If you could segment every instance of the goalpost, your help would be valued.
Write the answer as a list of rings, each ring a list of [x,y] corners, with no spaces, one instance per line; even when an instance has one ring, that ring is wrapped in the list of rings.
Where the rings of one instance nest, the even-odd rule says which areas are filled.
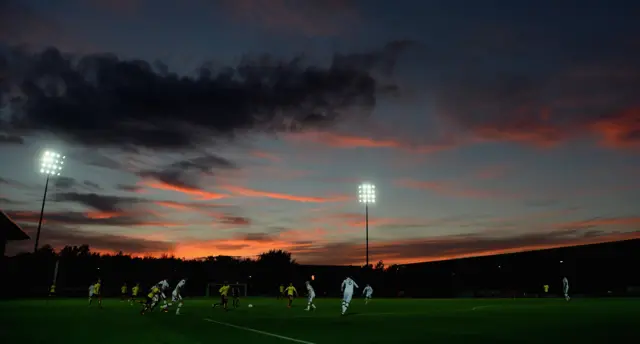
[[[215,297],[219,295],[218,290],[225,284],[221,283],[208,283],[206,287],[206,290],[205,295],[208,297]],[[241,296],[246,297],[248,292],[248,288],[246,283],[236,283],[234,284],[230,284],[228,285],[232,288],[238,288]],[[231,295],[230,293],[229,296]]]

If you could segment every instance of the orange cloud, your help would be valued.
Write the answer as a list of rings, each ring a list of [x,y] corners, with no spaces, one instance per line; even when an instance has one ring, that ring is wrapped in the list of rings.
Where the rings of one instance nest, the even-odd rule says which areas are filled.
[[[267,198],[291,201],[309,203],[318,203],[339,202],[346,201],[352,198],[347,196],[331,196],[327,197],[311,196],[299,196],[287,194],[256,190],[237,186],[223,186],[222,188],[236,195],[248,197],[263,198]]]
[[[615,116],[599,119],[592,124],[591,128],[594,132],[602,137],[601,144],[606,147],[613,148],[640,148],[640,107],[628,109]]]
[[[244,217],[231,215],[218,210],[229,207],[229,205],[193,203],[183,203],[168,201],[157,201],[153,204],[163,207],[181,211],[187,211],[196,212],[213,218],[217,220],[219,224],[235,226],[246,226],[251,225],[251,219]]]
[[[222,255],[240,257],[255,258],[260,254],[268,251],[274,248],[288,250],[293,252],[296,247],[300,247],[309,246],[309,244],[295,244],[291,242],[283,240],[248,240],[240,238],[236,239],[204,240],[191,240],[183,241],[176,246],[173,253],[178,257],[195,258]]]
[[[484,140],[495,141],[506,141],[526,143],[543,148],[552,148],[568,138],[568,133],[561,129],[550,124],[537,122],[531,122],[529,123],[506,123],[477,126],[472,129],[474,134]]]
[[[108,212],[93,211],[85,213],[86,217],[90,219],[106,219],[118,217],[125,215],[125,213],[119,212]]]
[[[441,143],[427,144],[415,144],[406,142],[396,139],[380,139],[369,137],[341,134],[326,132],[308,132],[301,134],[292,134],[284,136],[292,141],[305,142],[311,142],[317,144],[321,144],[329,147],[349,149],[350,148],[379,148],[400,149],[416,153],[421,153],[428,154],[452,148],[456,145],[452,140],[446,140]]]
[[[208,200],[221,199],[229,196],[227,195],[221,194],[190,187],[177,185],[173,185],[165,182],[157,181],[144,181],[143,185],[150,188],[167,191],[171,191],[185,194],[193,196],[197,196],[197,200]]]
[[[402,179],[394,181],[395,185],[404,188],[426,190],[433,191],[439,194],[453,197],[474,198],[515,198],[519,197],[518,195],[506,193],[498,191],[486,190],[462,187],[452,182],[446,181],[420,181],[408,179]]]

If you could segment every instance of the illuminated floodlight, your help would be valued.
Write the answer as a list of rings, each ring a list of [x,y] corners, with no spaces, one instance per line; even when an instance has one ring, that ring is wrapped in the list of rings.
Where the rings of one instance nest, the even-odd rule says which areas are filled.
[[[375,185],[369,183],[365,183],[358,186],[358,199],[360,203],[363,203],[368,204],[375,203],[376,199],[376,194]]]
[[[41,158],[40,172],[49,176],[60,176],[64,163],[65,157],[55,152],[50,151],[46,151]]]

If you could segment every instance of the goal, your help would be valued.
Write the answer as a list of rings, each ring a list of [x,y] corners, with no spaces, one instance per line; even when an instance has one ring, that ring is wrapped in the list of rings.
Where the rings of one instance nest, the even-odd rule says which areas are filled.
[[[206,291],[205,294],[208,298],[209,297],[213,296],[214,297],[219,295],[218,290],[224,285],[221,283],[208,283],[206,287]],[[229,284],[230,287],[233,288],[235,287],[239,289],[240,293],[240,295],[245,297],[247,296],[248,288],[246,283],[238,283],[234,284]]]

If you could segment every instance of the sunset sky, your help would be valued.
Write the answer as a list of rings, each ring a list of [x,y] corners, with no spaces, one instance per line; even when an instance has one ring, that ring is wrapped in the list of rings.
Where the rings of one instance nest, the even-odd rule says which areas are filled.
[[[47,149],[67,155],[62,175],[50,181],[41,242],[56,247],[89,243],[94,251],[160,255],[164,252],[191,259],[210,255],[253,256],[273,248],[291,251],[298,262],[317,264],[364,264],[364,207],[357,202],[357,185],[366,181],[377,185],[378,202],[370,207],[370,249],[372,262],[403,263],[609,241],[640,237],[640,4],[624,1],[582,1],[577,9],[559,1],[206,0],[0,0],[0,207],[34,238],[45,184],[37,159]],[[8,255],[33,249],[33,240],[8,244]]]

